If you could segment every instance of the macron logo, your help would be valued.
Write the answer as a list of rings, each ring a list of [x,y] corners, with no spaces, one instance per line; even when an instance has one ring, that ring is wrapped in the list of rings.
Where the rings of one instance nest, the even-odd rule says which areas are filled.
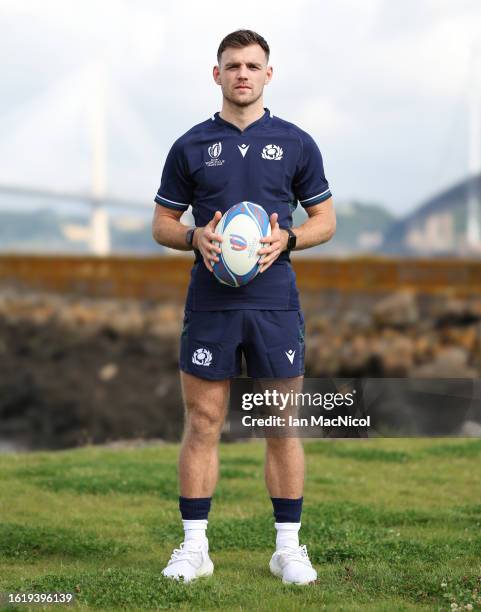
[[[240,152],[243,158],[244,158],[250,146],[250,145],[243,144],[241,145],[237,145]]]
[[[291,364],[293,364],[293,362],[295,354],[296,351],[291,349],[289,351],[285,351],[285,353],[287,357]]]

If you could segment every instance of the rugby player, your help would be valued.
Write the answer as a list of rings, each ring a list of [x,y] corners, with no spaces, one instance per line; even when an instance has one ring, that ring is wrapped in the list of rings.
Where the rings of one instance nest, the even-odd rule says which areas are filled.
[[[155,202],[153,237],[158,243],[175,249],[195,251],[180,343],[180,374],[185,413],[185,426],[179,461],[179,506],[185,534],[183,543],[174,552],[163,573],[167,577],[188,581],[213,573],[206,532],[210,507],[218,476],[218,445],[227,407],[230,379],[240,374],[242,354],[245,358],[248,376],[257,379],[289,379],[291,389],[301,388],[304,371],[304,320],[289,254],[293,250],[305,249],[328,241],[335,233],[335,214],[320,152],[312,137],[294,124],[276,117],[263,103],[263,89],[272,80],[273,68],[269,64],[269,46],[263,37],[250,30],[238,30],[226,36],[220,44],[212,78],[222,91],[222,109],[210,118],[189,130],[174,143],[167,156]],[[318,578],[304,546],[299,546],[304,478],[304,457],[301,442],[297,437],[266,437],[265,480],[272,501],[276,533],[276,549],[270,561],[270,571],[287,583],[307,584]],[[264,239],[259,254],[264,255],[259,274],[249,284],[236,288],[222,284],[213,276],[211,260],[218,261],[220,249],[211,242],[221,239],[213,230],[224,211],[242,200],[261,204],[270,216],[271,235]],[[308,219],[293,229],[292,214],[298,203],[306,209]],[[196,227],[188,228],[179,221],[191,204]]]

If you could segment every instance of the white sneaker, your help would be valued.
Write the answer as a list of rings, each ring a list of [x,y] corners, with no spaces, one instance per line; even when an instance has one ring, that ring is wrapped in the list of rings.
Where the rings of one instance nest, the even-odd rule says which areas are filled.
[[[189,582],[198,578],[212,575],[214,568],[213,562],[211,560],[208,553],[208,545],[191,540],[181,543],[180,548],[174,550],[168,563],[162,572],[165,577],[171,578],[177,580],[183,578],[184,582]]]
[[[293,548],[289,547],[282,548],[274,553],[269,563],[270,571],[275,575],[282,578],[283,583],[298,584],[307,584],[313,582],[317,579],[317,572],[312,566],[308,556],[307,549],[305,545]]]

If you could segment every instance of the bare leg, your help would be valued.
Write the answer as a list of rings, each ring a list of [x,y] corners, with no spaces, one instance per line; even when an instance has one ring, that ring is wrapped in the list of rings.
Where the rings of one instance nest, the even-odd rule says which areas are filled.
[[[284,438],[267,438],[266,450],[265,475],[267,489],[271,497],[280,498],[298,499],[303,496],[304,474],[304,457],[302,445],[298,438]]]
[[[181,371],[181,381],[185,410],[185,420],[184,433],[179,460],[179,469],[180,491],[181,496],[190,498],[212,497],[218,478],[219,463],[218,456],[218,444],[226,413],[230,384],[230,380],[210,381],[196,377]]]
[[[304,477],[304,456],[303,449],[300,439],[296,437],[278,437],[266,438],[266,448],[265,477],[267,489],[271,497],[275,497],[295,499],[299,498],[303,495]],[[275,387],[280,391],[286,392],[292,389],[295,393],[302,390],[303,376],[290,379],[279,380]]]
[[[285,431],[288,435],[266,438],[266,457],[265,472],[267,488],[271,497],[286,500],[294,500],[289,502],[283,501],[273,503],[276,522],[276,550],[272,556],[269,565],[270,571],[276,576],[282,579],[284,583],[301,584],[308,584],[316,581],[317,573],[310,561],[305,546],[299,546],[299,537],[300,519],[299,514],[300,502],[293,501],[303,497],[304,471],[304,455],[300,439],[296,435],[295,429]],[[302,391],[302,376],[295,379],[287,379],[276,381],[276,387],[281,391],[285,392],[291,390],[295,392]],[[294,401],[294,405],[289,406],[287,412],[293,416],[297,416],[298,411]],[[278,520],[278,516],[290,514],[290,519]],[[286,505],[294,504],[286,514]]]

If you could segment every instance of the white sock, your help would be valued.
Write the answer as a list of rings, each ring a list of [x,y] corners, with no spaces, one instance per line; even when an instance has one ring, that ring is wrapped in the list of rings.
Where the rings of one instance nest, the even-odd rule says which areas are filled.
[[[299,538],[298,533],[302,523],[285,523],[283,522],[279,523],[275,522],[275,527],[277,531],[276,542],[276,550],[285,547],[290,547],[295,548],[299,546]]]
[[[196,541],[207,545],[206,528],[207,530],[208,521],[206,518],[201,520],[182,520],[184,528],[184,542],[191,541]]]

